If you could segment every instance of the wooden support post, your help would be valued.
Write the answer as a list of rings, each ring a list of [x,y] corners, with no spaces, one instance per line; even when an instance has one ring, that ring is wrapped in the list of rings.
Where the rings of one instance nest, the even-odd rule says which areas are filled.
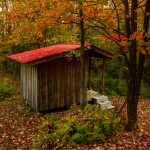
[[[103,59],[102,72],[102,77],[101,88],[101,92],[100,92],[103,96],[104,94],[104,89],[105,81],[104,83],[105,79],[105,72],[106,62],[104,57]]]
[[[89,57],[88,68],[88,90],[91,90],[91,56]]]

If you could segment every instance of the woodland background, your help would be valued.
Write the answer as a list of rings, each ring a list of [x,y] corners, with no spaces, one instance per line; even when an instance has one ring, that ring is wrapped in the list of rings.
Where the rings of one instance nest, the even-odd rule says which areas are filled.
[[[22,1],[20,2],[16,0],[3,0],[0,2],[1,8],[0,14],[1,18],[0,23],[0,66],[1,76],[5,76],[12,74],[13,79],[19,79],[19,71],[20,67],[19,64],[8,59],[7,56],[16,53],[56,44],[59,43],[79,43],[81,35],[80,30],[78,14],[78,10],[77,5],[78,1],[68,3],[65,0],[61,2],[55,1],[51,2],[47,1]],[[112,19],[115,17],[116,13],[109,11],[105,11],[105,8],[109,10],[112,6],[112,2],[103,0],[98,2],[96,1],[87,1],[83,2],[85,6],[83,6],[83,10],[85,15],[83,16],[85,20],[84,24],[85,38],[85,42],[89,42],[98,46],[113,53],[115,57],[111,61],[107,63],[107,72],[105,84],[105,95],[126,95],[126,87],[127,71],[128,69],[123,58],[124,57],[118,45],[118,43],[125,47],[131,43],[126,43],[126,40],[118,41],[118,35],[113,33],[113,29],[117,24],[117,20]],[[145,62],[144,67],[142,82],[141,97],[145,98],[149,98],[150,94],[149,90],[150,82],[149,76],[150,72],[149,68],[150,66],[150,56],[148,55]],[[102,62],[95,60],[93,62],[93,68],[92,81],[92,89],[99,91],[99,85],[101,82],[101,66]],[[139,17],[137,21],[140,27],[142,24],[142,13],[139,9]],[[135,36],[137,36],[139,41],[142,42],[141,33],[144,32],[140,28],[138,32]],[[102,18],[106,21],[108,27],[104,24],[98,20]],[[124,23],[120,21],[121,26],[123,31],[125,28]],[[139,3],[140,6],[144,5],[145,1],[140,0]],[[114,2],[121,8],[121,3],[118,1]],[[106,35],[105,31],[103,31],[103,27],[107,29],[108,34]],[[120,10],[120,14],[123,19],[123,10]],[[70,10],[73,8],[70,6],[74,6],[74,10]],[[122,34],[119,36],[123,36]],[[108,14],[106,13],[111,12]]]
[[[75,149],[133,149],[147,149],[150,145],[149,128],[150,122],[149,118],[150,80],[150,44],[149,40],[150,36],[149,32],[150,4],[150,0],[73,0],[1,0],[0,3],[0,117],[0,149],[31,149],[50,148],[56,149],[58,145],[67,149],[74,149],[69,146],[75,146]],[[73,108],[66,112],[60,112],[45,114],[36,113],[22,101],[20,94],[20,64],[9,59],[7,56],[16,53],[23,52],[29,50],[61,43],[81,43],[82,46],[89,42],[113,53],[115,57],[107,62],[105,85],[105,93],[116,107],[114,111],[110,113],[101,111],[94,106],[86,106],[84,111],[79,108]],[[99,86],[101,82],[101,76],[102,62],[95,59],[92,62],[92,90],[100,91]],[[136,131],[128,132],[124,129],[125,124],[132,123],[132,116],[134,121],[131,130],[136,129]],[[119,121],[115,114],[119,111],[125,100],[127,95],[128,99],[127,103],[121,112]],[[137,96],[139,83],[139,75],[142,71],[141,88],[139,97]],[[88,125],[88,118],[91,117],[94,124]],[[68,135],[72,141],[69,141],[70,145],[66,143]],[[64,131],[55,130],[61,126]],[[56,126],[54,130],[49,130],[51,126]],[[88,138],[83,137],[85,131]],[[127,81],[131,81],[133,84],[128,84]],[[60,116],[65,119],[63,120],[56,116]],[[84,112],[89,111],[89,116]],[[56,139],[51,141],[51,136]],[[138,118],[138,130],[136,123]],[[129,93],[130,87],[133,92]],[[134,111],[133,115],[131,112],[132,108]],[[87,124],[86,128],[82,123]],[[50,133],[57,133],[57,136]],[[66,126],[63,121],[67,121]],[[56,118],[56,122],[52,119]],[[142,65],[142,70],[139,69]],[[78,114],[80,118],[78,121]],[[130,93],[133,97],[130,97]]]

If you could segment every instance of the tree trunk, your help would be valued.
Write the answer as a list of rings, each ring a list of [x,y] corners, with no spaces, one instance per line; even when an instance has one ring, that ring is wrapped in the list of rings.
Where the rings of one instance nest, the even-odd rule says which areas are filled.
[[[126,128],[128,131],[136,130],[138,128],[137,117],[137,110],[138,102],[140,94],[141,85],[143,69],[143,65],[145,60],[145,56],[140,53],[139,56],[139,60],[138,64],[137,71],[135,78],[133,78],[129,75],[128,86],[127,101],[127,105],[128,121],[128,126],[127,124]],[[128,72],[132,72],[132,68],[128,69],[131,70]]]
[[[86,81],[86,57],[84,49],[85,40],[84,37],[84,28],[83,13],[81,9],[80,8],[80,12],[79,16],[80,14],[80,20],[81,18],[80,23],[80,32],[81,36],[80,41],[81,45],[80,52],[80,100],[81,108],[84,108],[85,104],[86,97],[87,93],[86,95],[87,88]],[[79,4],[82,5],[82,2]]]
[[[12,68],[13,74],[13,79],[16,80],[16,79],[19,80],[20,78],[20,65],[17,61],[13,61],[13,70]],[[20,52],[19,49],[20,51],[20,46],[18,45],[19,46],[14,46],[13,44],[12,49],[12,54],[15,54]]]
[[[137,105],[138,101],[139,93],[137,93],[137,87],[138,89],[141,88],[136,86],[140,86],[136,84],[137,76],[137,43],[136,39],[132,39],[131,42],[131,46],[129,46],[129,58],[128,75],[128,81],[127,85],[128,89],[127,94],[127,105],[128,123],[126,129],[130,131],[132,130],[136,130],[138,126],[137,119]],[[135,33],[133,32],[137,32],[137,22],[134,21],[137,20],[137,14],[135,10],[137,9],[138,4],[138,0],[132,0],[131,9],[131,35]]]
[[[91,60],[92,62],[91,55],[88,60],[88,90],[91,90]]]
[[[105,73],[106,63],[105,58],[103,58],[102,71],[102,78],[101,87],[100,91],[101,95],[104,95],[104,91],[105,81],[104,83],[105,79],[105,75],[106,71]]]
[[[138,128],[137,117],[137,112],[138,96],[139,96],[138,93],[135,93],[135,86],[133,86],[133,85],[135,81],[134,79],[130,79],[128,82],[128,86],[127,101],[127,109],[128,119],[128,123],[126,127],[126,130],[130,131],[135,130]]]
[[[136,84],[136,63],[135,65],[136,61],[135,59],[133,56],[130,58],[134,58],[132,59],[130,59],[129,64],[128,73],[128,77],[127,88],[128,86],[127,95],[127,108],[128,120],[128,124],[126,128],[126,129],[130,131],[131,130],[136,130],[138,126],[137,121],[137,106],[139,94],[140,93],[136,93],[137,89],[137,88],[139,89]],[[133,53],[132,55],[134,54],[134,51],[130,52]]]
[[[136,59],[137,61],[137,48],[136,39],[131,41],[131,47],[129,47],[129,57],[128,76],[128,83],[127,104],[128,122],[128,126],[127,124],[126,128],[128,131],[135,130],[138,128],[137,117],[137,109],[140,92],[141,86],[142,75],[143,71],[143,67],[145,59],[145,57],[140,51],[139,55],[139,59],[137,63]],[[150,5],[150,0],[148,0],[146,1],[145,14],[143,28],[144,32],[143,35],[145,44],[147,41],[148,43],[148,38],[144,36],[146,32],[148,34],[150,16],[146,14],[150,11],[149,3]],[[132,0],[132,4],[131,15],[132,16],[131,21],[131,34],[132,34],[137,31],[137,23],[134,21],[137,20],[137,14],[133,11],[137,9],[137,0]],[[143,48],[146,52],[146,45],[142,45]]]

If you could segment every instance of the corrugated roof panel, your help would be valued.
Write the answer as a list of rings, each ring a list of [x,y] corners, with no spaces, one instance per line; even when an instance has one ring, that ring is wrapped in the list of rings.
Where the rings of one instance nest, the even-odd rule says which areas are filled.
[[[50,56],[57,54],[59,54],[65,52],[69,50],[74,50],[80,48],[80,44],[57,44],[59,45],[55,45],[51,46],[38,49],[28,51],[16,54],[15,54],[8,56],[8,57],[21,63],[26,63],[36,60]]]

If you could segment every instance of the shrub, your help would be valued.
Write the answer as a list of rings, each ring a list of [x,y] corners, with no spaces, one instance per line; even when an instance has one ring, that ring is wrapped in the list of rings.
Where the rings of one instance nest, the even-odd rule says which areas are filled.
[[[0,99],[1,99],[5,97],[9,96],[15,93],[17,89],[16,83],[15,85],[14,82],[8,78],[3,78],[1,82],[0,83]]]
[[[34,148],[45,148],[49,149],[54,147],[57,146],[61,148],[67,145],[74,146],[76,146],[76,144],[87,144],[91,143],[95,141],[99,141],[104,142],[106,137],[113,134],[121,129],[122,125],[120,123],[120,119],[115,116],[115,115],[110,113],[109,114],[107,110],[101,110],[98,105],[93,105],[87,104],[84,110],[79,109],[73,110],[72,109],[68,111],[62,115],[53,114],[49,115],[46,119],[44,119],[42,123],[39,127],[39,137],[36,138],[34,142]]]
[[[121,80],[119,81],[118,90],[118,94],[122,96],[125,96],[127,93],[127,87],[126,80]]]
[[[110,95],[114,96],[117,95],[118,85],[118,79],[108,78],[106,78],[105,81],[105,93],[106,95]]]
[[[94,73],[91,75],[91,85],[92,89],[96,90],[97,91],[101,90],[100,89],[101,77],[98,75]]]
[[[145,99],[148,98],[150,98],[150,85],[147,85],[145,84],[141,86],[141,97]]]
[[[105,80],[105,94],[108,95],[114,96],[119,94],[120,95],[124,96],[124,94],[125,96],[127,92],[127,88],[126,81],[122,79],[123,80],[121,80],[114,78],[107,77]],[[101,82],[99,78],[100,77],[94,76],[92,76],[91,84],[93,89],[97,91],[101,90],[99,89],[100,83]]]

